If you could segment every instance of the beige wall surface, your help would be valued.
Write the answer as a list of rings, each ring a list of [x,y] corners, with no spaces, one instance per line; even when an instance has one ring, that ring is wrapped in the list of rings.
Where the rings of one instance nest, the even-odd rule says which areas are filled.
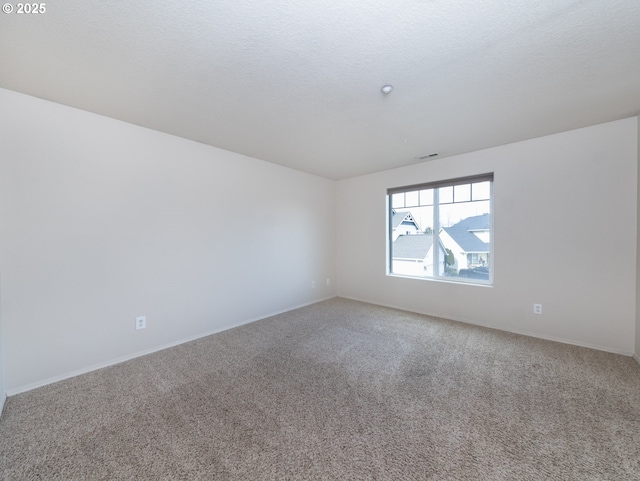
[[[405,309],[630,355],[634,350],[636,303],[637,148],[638,126],[636,117],[595,126],[341,181],[337,185],[338,295]],[[478,174],[494,172],[494,287],[488,287],[386,276],[386,223],[385,196],[387,188]],[[543,315],[533,314],[533,303],[543,304]]]
[[[11,394],[110,363],[335,295],[335,282],[327,285],[326,278],[335,279],[335,182],[237,154],[5,90],[0,90],[0,264],[2,268],[2,314],[7,391]],[[147,329],[135,331],[135,316],[147,316]]]

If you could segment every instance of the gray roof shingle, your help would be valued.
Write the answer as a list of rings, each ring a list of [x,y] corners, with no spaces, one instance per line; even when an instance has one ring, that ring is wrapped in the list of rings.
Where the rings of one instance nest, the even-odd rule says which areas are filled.
[[[418,234],[416,235],[401,235],[393,242],[393,258],[412,259],[424,259],[433,243],[433,234]]]
[[[489,243],[484,242],[475,235],[472,231],[477,230],[486,230],[490,229],[490,214],[483,214],[478,216],[469,217],[450,227],[443,228],[465,252],[489,252]]]

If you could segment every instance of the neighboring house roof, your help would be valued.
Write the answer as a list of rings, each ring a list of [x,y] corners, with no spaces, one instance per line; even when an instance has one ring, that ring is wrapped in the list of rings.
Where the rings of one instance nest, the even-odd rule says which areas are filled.
[[[392,226],[395,230],[398,226],[403,223],[409,223],[415,225],[416,229],[420,230],[418,225],[409,211],[401,212],[396,212],[394,209],[392,219]]]
[[[475,216],[464,219],[450,227],[442,228],[465,252],[489,252],[489,243],[483,241],[474,234],[473,231],[486,231],[490,229],[490,217],[487,213],[482,215]]]
[[[433,234],[419,234],[417,235],[401,235],[393,242],[393,259],[414,259],[423,260],[433,244]]]

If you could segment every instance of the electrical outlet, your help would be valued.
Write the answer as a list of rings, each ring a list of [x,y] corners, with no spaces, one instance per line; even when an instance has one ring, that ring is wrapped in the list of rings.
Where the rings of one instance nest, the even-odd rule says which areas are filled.
[[[136,330],[146,329],[146,316],[138,316],[140,317],[136,317]]]
[[[316,281],[312,281],[311,283],[311,287],[314,288],[316,287]]]
[[[326,284],[327,286],[330,285],[331,281],[330,278],[327,278],[326,280]]]
[[[534,304],[533,306],[533,310],[534,314],[542,315],[542,304]]]

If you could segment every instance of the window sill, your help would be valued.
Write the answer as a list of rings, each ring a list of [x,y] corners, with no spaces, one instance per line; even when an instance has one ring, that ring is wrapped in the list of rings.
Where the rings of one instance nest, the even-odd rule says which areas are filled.
[[[466,280],[457,279],[453,278],[439,278],[427,277],[413,276],[400,274],[390,273],[385,274],[389,277],[408,279],[442,283],[449,284],[472,286],[487,287],[491,288],[495,286],[492,282],[488,281],[485,282],[472,279]]]

